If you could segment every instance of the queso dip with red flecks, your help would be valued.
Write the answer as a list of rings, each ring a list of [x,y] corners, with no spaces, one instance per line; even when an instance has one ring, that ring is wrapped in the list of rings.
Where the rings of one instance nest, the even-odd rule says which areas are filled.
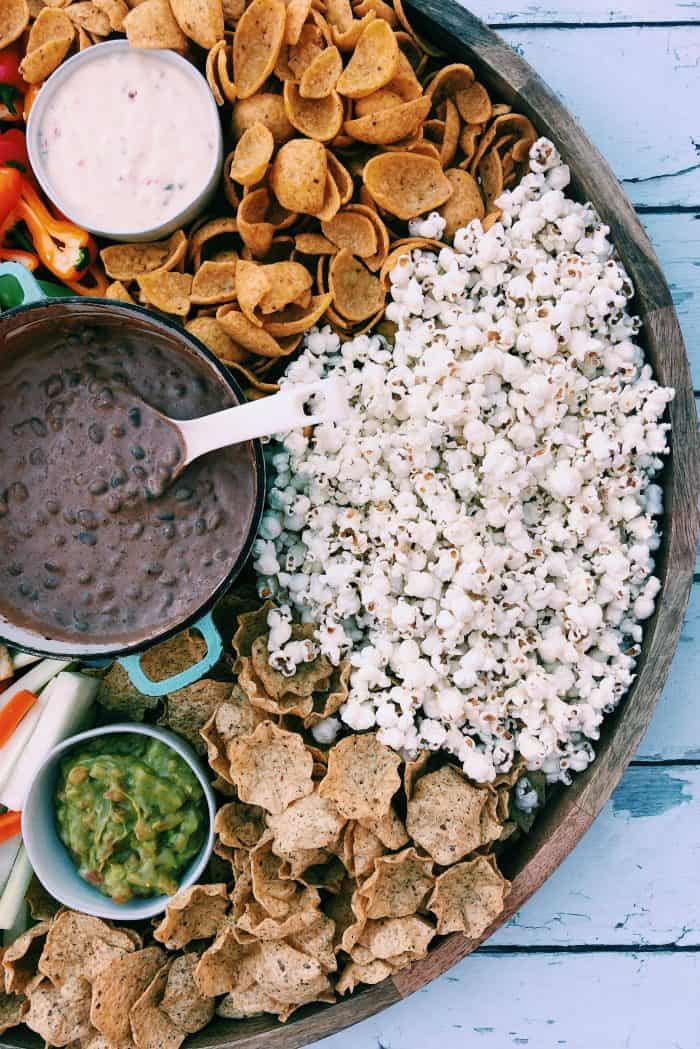
[[[125,47],[114,50],[108,45],[103,54],[76,64],[72,72],[53,87],[42,114],[37,139],[41,163],[53,201],[73,219],[92,229],[120,235],[149,231],[176,217],[206,189],[217,160],[220,131],[217,112],[205,81],[159,52],[145,52]]]

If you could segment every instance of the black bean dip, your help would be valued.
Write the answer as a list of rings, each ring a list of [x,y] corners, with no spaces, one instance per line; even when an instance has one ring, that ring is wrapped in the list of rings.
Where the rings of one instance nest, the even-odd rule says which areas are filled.
[[[115,331],[86,328],[68,334],[44,335],[4,362],[0,378],[0,612],[15,625],[44,633],[52,639],[133,645],[162,633],[196,611],[230,572],[246,541],[255,513],[256,479],[251,445],[241,445],[210,454],[192,464],[170,483],[183,451],[176,432],[148,406],[175,418],[194,418],[232,405],[235,401],[222,380],[190,353],[152,344],[145,335],[117,337]]]

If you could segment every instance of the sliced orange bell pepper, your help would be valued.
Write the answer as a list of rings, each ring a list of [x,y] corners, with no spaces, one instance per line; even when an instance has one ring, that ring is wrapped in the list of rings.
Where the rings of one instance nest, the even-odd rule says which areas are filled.
[[[22,190],[23,180],[20,171],[14,167],[0,167],[0,227],[4,227],[6,222],[15,210],[20,200]]]
[[[0,248],[0,262],[16,262],[23,265],[32,272],[36,271],[39,265],[39,261],[36,255],[18,248],[7,247],[9,248]]]
[[[22,221],[26,224],[35,250],[42,263],[48,270],[65,283],[78,282],[92,261],[91,248],[94,243],[88,233],[67,220],[55,218],[41,200],[37,192],[27,178],[21,178],[20,199],[13,213],[16,221]]]

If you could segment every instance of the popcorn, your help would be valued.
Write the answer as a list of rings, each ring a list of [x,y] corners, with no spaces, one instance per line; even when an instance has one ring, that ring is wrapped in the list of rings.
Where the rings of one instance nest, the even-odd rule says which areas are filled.
[[[634,679],[644,620],[652,615],[660,584],[653,574],[663,490],[651,481],[667,451],[668,425],[661,420],[673,392],[657,385],[634,338],[640,323],[625,310],[634,291],[593,208],[565,196],[570,174],[551,143],[541,138],[531,150],[531,173],[497,201],[503,216],[486,232],[474,221],[437,254],[413,249],[393,270],[386,317],[397,325],[393,347],[378,335],[362,335],[342,345],[329,328],[311,332],[283,382],[298,383],[340,373],[351,391],[349,418],[340,424],[318,426],[308,438],[296,432],[266,448],[273,481],[254,556],[260,592],[282,606],[269,616],[271,658],[284,674],[311,655],[291,639],[290,616],[316,624],[315,645],[334,664],[351,659],[349,698],[338,713],[312,729],[319,744],[332,742],[344,727],[360,732],[376,727],[380,740],[409,757],[421,749],[445,749],[477,782],[491,782],[521,756],[529,770],[566,784],[592,761],[603,715],[614,709]],[[444,230],[439,215],[411,221],[411,235],[439,238]],[[523,779],[515,803],[526,813],[537,804],[537,792]]]

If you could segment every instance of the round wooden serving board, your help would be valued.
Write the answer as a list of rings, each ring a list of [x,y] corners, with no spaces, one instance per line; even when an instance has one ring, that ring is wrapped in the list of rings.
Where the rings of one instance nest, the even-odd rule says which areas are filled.
[[[655,617],[647,623],[636,682],[616,713],[606,719],[594,764],[550,802],[529,836],[518,847],[504,872],[513,882],[502,917],[476,942],[457,934],[441,939],[426,958],[392,978],[332,1005],[302,1008],[285,1026],[268,1016],[245,1021],[217,1020],[185,1043],[187,1049],[296,1049],[338,1031],[384,1009],[429,983],[478,946],[526,902],[577,844],[613,791],[648,725],[663,686],[680,633],[694,571],[699,514],[700,462],[696,412],[685,347],[671,296],[652,247],[613,172],[579,126],[530,66],[490,29],[453,0],[420,0],[420,6],[407,9],[416,29],[447,52],[450,61],[473,63],[477,74],[499,98],[527,115],[541,134],[553,140],[571,170],[576,197],[591,201],[611,230],[611,236],[638,293],[633,307],[643,320],[643,344],[659,383],[674,387],[677,393],[670,407],[672,451],[662,477],[665,495],[665,520],[656,570],[662,581]],[[43,1042],[23,1027],[4,1034],[0,1049],[39,1049]]]

